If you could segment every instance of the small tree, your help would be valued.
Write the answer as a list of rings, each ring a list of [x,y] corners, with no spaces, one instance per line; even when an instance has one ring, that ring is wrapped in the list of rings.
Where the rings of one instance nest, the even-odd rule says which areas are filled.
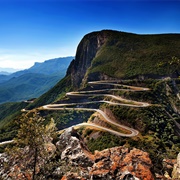
[[[18,131],[17,137],[14,140],[15,143],[18,150],[16,154],[16,158],[18,159],[21,169],[21,171],[28,172],[32,171],[32,180],[35,180],[36,174],[40,169],[44,165],[48,158],[47,144],[52,141],[52,136],[54,132],[55,134],[56,128],[53,120],[52,118],[50,124],[46,125],[44,123],[44,119],[40,116],[38,112],[34,110],[34,111],[28,113],[22,116],[23,117],[19,120],[20,128]]]

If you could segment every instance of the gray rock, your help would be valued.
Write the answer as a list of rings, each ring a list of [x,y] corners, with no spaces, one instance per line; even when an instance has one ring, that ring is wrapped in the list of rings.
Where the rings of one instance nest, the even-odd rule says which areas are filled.
[[[86,154],[87,149],[86,145],[85,145],[76,131],[71,127],[72,128],[69,128],[64,131],[59,138],[59,140],[56,144],[57,148],[61,153],[61,160],[65,161],[73,165],[79,166],[77,165],[81,164],[81,167],[87,168],[92,166],[94,162],[89,158],[87,152]]]

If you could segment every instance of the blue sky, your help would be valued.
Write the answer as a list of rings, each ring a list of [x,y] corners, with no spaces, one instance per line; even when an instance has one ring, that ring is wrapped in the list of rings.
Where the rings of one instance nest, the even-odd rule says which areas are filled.
[[[41,62],[45,60],[58,57],[71,56],[75,55],[77,46],[84,35],[90,32],[105,29],[110,29],[141,34],[179,33],[180,33],[180,1],[166,0],[138,0],[75,0],[0,0],[0,67],[11,67],[21,69],[27,68],[33,65],[35,61],[37,62]]]

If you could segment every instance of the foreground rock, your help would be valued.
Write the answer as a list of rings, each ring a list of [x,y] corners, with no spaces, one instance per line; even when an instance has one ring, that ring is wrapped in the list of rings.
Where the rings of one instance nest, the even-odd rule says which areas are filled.
[[[69,128],[61,134],[57,143],[56,142],[56,147],[52,144],[48,146],[48,154],[47,165],[42,163],[42,159],[37,167],[36,176],[37,180],[41,179],[66,180],[155,180],[163,180],[172,179],[166,175],[166,177],[160,174],[156,174],[156,179],[151,171],[152,163],[148,153],[138,149],[134,148],[128,148],[124,146],[115,147],[103,150],[104,151],[95,151],[94,154],[90,153],[90,152],[81,138],[73,128]],[[32,179],[32,169],[27,167],[22,167],[23,161],[31,162],[31,157],[22,160],[9,158],[6,154],[0,154],[0,179],[7,180],[5,179],[12,180],[17,179],[19,180]],[[173,174],[173,180],[180,180],[180,153],[178,156],[177,163],[174,167]],[[168,160],[164,160],[168,168],[170,163],[173,164]],[[23,152],[27,152],[27,148],[23,148]],[[9,165],[7,170],[6,166]]]
[[[72,129],[69,129],[60,136],[60,140],[57,144],[57,148],[61,151],[61,159],[66,161],[66,163],[70,164],[78,169],[80,173],[72,173],[68,172],[62,179],[86,179],[100,179],[105,180],[115,179],[113,180],[120,179],[149,180],[153,180],[154,178],[150,170],[152,164],[150,159],[148,153],[142,151],[136,148],[130,149],[123,146],[106,149],[102,151],[95,151],[94,155],[90,153],[85,145],[78,136],[76,132]]]

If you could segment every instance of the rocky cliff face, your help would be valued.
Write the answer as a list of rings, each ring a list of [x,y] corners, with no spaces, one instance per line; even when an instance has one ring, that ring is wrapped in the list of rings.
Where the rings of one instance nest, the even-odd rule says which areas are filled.
[[[124,180],[128,179],[139,180],[153,180],[154,178],[152,173],[150,169],[153,166],[150,159],[148,153],[147,153],[135,148],[131,149],[123,146],[106,149],[102,151],[95,151],[95,154],[90,153],[84,144],[78,136],[76,132],[71,129],[67,129],[60,137],[59,142],[56,143],[58,149],[61,153],[61,160],[65,160],[67,164],[78,167],[80,173],[72,173],[68,172],[64,175],[62,179],[87,179],[91,180],[96,179],[101,180],[120,179]]]
[[[87,70],[91,65],[91,63],[93,59],[98,51],[106,41],[107,37],[106,31],[103,31],[99,32],[95,32],[88,34],[83,38],[78,46],[76,55],[75,60],[72,61],[67,72],[68,76],[70,74],[73,87],[79,87],[85,77]]]

